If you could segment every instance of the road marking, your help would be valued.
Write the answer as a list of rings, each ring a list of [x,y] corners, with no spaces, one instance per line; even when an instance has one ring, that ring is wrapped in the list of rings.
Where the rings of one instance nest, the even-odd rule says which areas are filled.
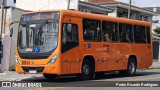
[[[122,80],[125,81],[136,81],[149,80],[156,79],[160,78],[160,76],[156,76],[158,77],[154,77],[142,78],[134,79]]]

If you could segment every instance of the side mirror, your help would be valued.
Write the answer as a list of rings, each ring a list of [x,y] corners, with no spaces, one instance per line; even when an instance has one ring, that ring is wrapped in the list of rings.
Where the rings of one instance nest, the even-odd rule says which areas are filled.
[[[10,37],[12,37],[13,33],[13,28],[11,28],[10,31]]]

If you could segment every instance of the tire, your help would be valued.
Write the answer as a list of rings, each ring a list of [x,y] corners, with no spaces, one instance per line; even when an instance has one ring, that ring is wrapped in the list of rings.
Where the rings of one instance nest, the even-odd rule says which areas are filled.
[[[130,58],[128,62],[128,69],[127,70],[123,70],[119,71],[120,76],[134,76],[136,72],[137,66],[135,60],[132,58]]]
[[[83,80],[90,80],[92,77],[93,69],[91,65],[91,62],[89,60],[85,59],[82,65],[80,78]]]
[[[58,75],[52,74],[43,74],[43,76],[47,79],[55,79],[57,76]]]

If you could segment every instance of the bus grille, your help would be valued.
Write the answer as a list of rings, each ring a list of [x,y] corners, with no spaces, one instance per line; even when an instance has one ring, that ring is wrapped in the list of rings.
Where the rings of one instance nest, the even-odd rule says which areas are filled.
[[[44,68],[45,67],[24,67],[22,66],[23,71],[25,72],[29,72],[29,70],[36,70],[38,72],[43,72]]]

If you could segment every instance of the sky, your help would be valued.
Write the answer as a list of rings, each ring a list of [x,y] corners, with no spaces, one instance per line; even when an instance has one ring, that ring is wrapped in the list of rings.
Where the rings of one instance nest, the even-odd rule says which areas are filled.
[[[132,0],[132,4],[136,6],[143,7],[160,7],[160,0]],[[118,0],[122,2],[129,3],[129,0]]]

